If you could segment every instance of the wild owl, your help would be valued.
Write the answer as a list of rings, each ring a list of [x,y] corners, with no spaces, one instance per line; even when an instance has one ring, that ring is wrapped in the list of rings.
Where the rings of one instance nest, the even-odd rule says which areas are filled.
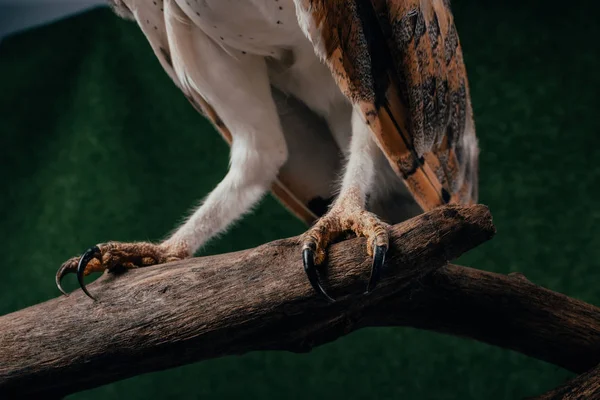
[[[64,263],[56,274],[57,285],[66,273],[76,272],[83,290],[91,297],[83,284],[83,275],[119,266],[144,266],[191,257],[203,244],[250,210],[269,189],[296,215],[312,227],[301,237],[301,255],[309,282],[320,295],[333,302],[322,286],[315,266],[324,262],[328,245],[346,231],[367,238],[367,253],[373,257],[372,273],[366,291],[373,290],[379,278],[388,246],[388,224],[396,223],[417,212],[450,203],[472,204],[477,198],[478,149],[465,66],[449,0],[111,0],[116,13],[137,22],[166,72],[198,111],[205,115],[231,146],[229,172],[182,226],[161,243],[127,243],[111,242],[94,246],[83,254]]]

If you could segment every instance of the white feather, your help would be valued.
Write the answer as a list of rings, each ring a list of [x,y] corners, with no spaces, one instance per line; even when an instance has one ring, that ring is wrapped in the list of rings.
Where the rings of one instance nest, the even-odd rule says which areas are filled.
[[[248,0],[235,2],[237,9],[233,12],[231,2],[223,0],[204,0],[200,1],[166,0],[156,3],[146,0],[121,0],[133,14],[168,73],[187,95],[199,96],[212,106],[232,134],[232,142],[230,169],[223,180],[186,221],[165,243],[169,245],[185,246],[190,254],[250,210],[268,190],[288,157],[288,149],[270,87],[275,86],[299,99],[315,112],[325,118],[336,142],[348,157],[347,167],[340,182],[340,199],[352,195],[364,206],[367,193],[372,192],[376,168],[391,170],[373,140],[368,128],[339,89],[329,70],[321,61],[325,56],[325,49],[320,37],[320,27],[314,25],[300,1],[284,0]],[[393,177],[393,173],[379,172],[378,177]],[[277,72],[267,69],[267,60],[277,68]],[[286,64],[285,56],[293,55],[291,64]]]

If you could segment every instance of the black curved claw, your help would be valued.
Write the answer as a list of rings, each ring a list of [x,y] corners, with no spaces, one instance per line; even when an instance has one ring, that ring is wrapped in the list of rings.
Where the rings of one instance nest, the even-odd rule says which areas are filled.
[[[387,245],[382,245],[380,246],[375,246],[373,258],[372,269],[371,274],[367,288],[365,293],[369,293],[374,290],[381,277],[381,273],[385,262],[385,257],[388,249]]]
[[[68,294],[63,288],[61,284],[62,278],[63,278],[65,274],[65,270],[67,266],[65,262],[59,269],[56,274],[55,279],[56,284],[58,288],[62,293],[63,295],[68,296],[70,296]]]
[[[307,276],[311,285],[316,292],[323,297],[328,301],[332,303],[336,301],[333,298],[329,296],[321,285],[319,281],[316,268],[314,262],[314,254],[313,250],[309,248],[305,248],[302,253],[304,269]]]
[[[86,295],[92,299],[96,300],[88,291],[85,285],[84,278],[84,272],[86,267],[90,260],[95,258],[101,260],[101,252],[98,246],[94,246],[85,251],[78,262],[77,271],[77,278],[81,288]]]

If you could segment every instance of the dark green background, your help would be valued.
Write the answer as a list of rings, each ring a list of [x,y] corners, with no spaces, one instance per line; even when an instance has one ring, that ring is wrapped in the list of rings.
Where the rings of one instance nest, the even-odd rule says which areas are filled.
[[[2,184],[0,246],[3,267],[0,282],[0,315],[58,296],[53,275],[63,260],[100,241],[159,239],[176,226],[186,212],[213,188],[226,173],[228,148],[202,117],[198,116],[161,69],[136,25],[122,21],[106,10],[98,10],[11,38],[0,44],[0,180]],[[490,205],[498,230],[497,238],[464,256],[461,262],[488,271],[522,271],[535,283],[599,305],[600,251],[600,211],[596,206],[600,174],[599,161],[600,51],[596,42],[600,35],[595,10],[554,1],[462,1],[454,1],[457,24],[465,52],[481,149],[481,202]],[[221,398],[225,397],[358,398],[449,399],[513,399],[542,392],[563,382],[571,374],[554,366],[472,341],[410,329],[370,329],[357,332],[305,355],[264,352],[220,359],[130,379],[69,397],[73,399]],[[301,233],[305,227],[286,212],[273,198],[267,197],[256,211],[204,250],[206,254],[226,252]]]

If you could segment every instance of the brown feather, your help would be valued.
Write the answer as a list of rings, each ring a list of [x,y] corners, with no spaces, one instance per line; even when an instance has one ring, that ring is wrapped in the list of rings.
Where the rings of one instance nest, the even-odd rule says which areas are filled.
[[[342,91],[362,113],[373,134],[394,170],[405,182],[418,204],[425,210],[447,203],[469,203],[477,200],[477,151],[474,147],[476,142],[466,74],[461,48],[448,1],[438,0],[341,0],[337,1],[317,0],[302,0],[301,4],[320,29],[320,41],[325,44],[325,59]],[[474,135],[471,141],[461,140],[467,135]]]

